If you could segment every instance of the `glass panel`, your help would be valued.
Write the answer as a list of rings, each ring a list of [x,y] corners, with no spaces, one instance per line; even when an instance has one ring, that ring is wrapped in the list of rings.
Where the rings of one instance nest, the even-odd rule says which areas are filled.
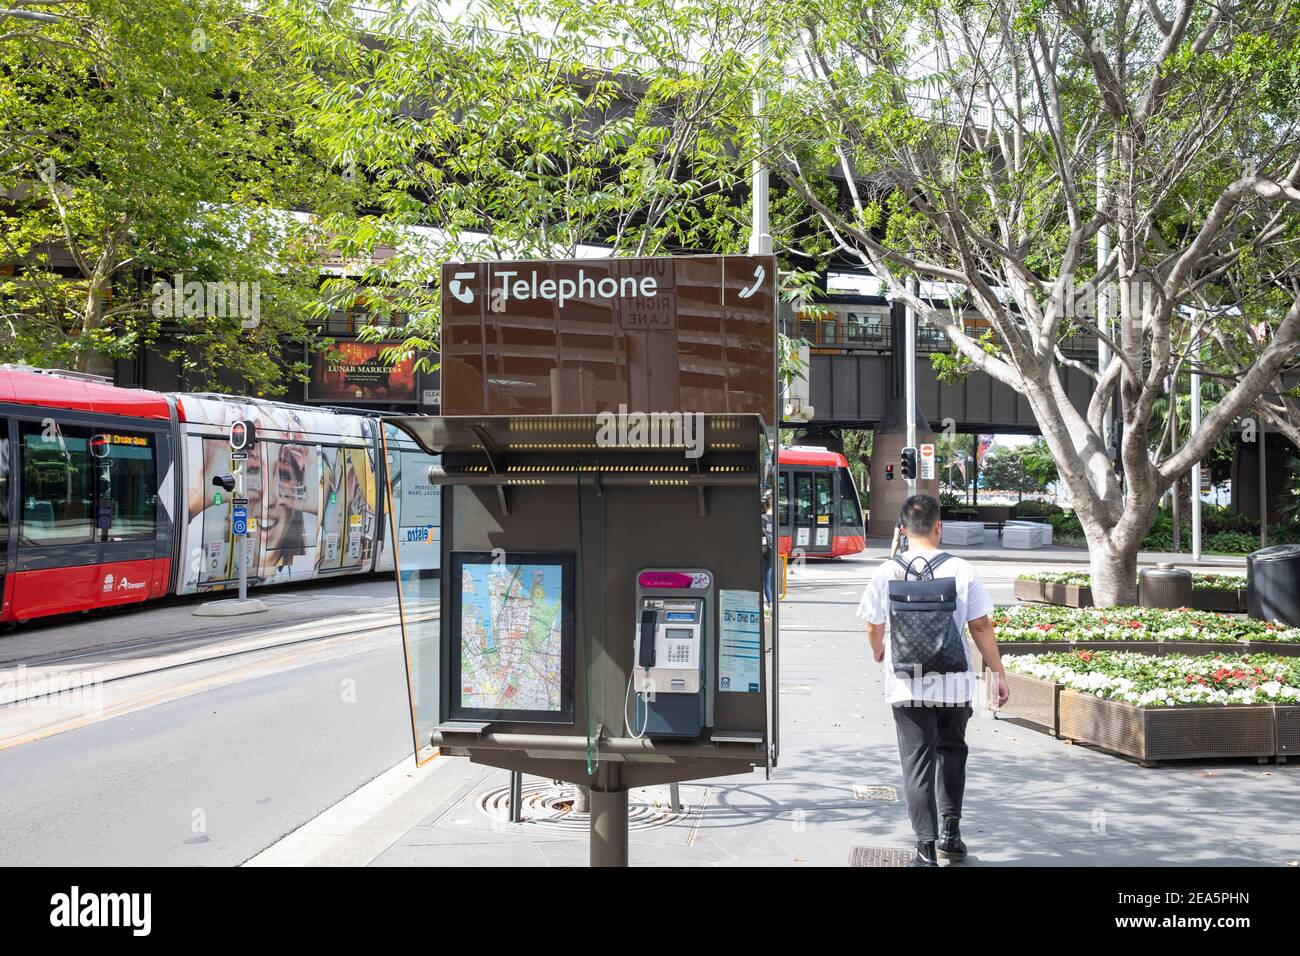
[[[790,521],[790,477],[789,473],[781,472],[778,477],[778,514],[780,528],[788,528]]]
[[[255,513],[263,497],[262,548],[259,575],[262,581],[269,582],[313,577],[315,570],[317,530],[319,525],[321,479],[320,475],[321,453],[319,446],[302,442],[259,442],[264,454],[265,475],[259,475],[256,490],[250,482],[248,489],[250,513]]]
[[[8,550],[10,514],[10,448],[8,427],[8,421],[0,419],[0,577],[4,572],[4,560]]]
[[[41,423],[25,422],[21,427],[23,496],[19,543],[34,546],[90,542],[93,523],[94,473],[89,448],[89,429],[69,426],[48,419]]]
[[[200,586],[232,581],[235,577],[231,522],[232,494],[213,486],[214,477],[232,473],[233,467],[228,440],[221,438],[202,438],[191,435],[188,439],[190,460],[203,462],[202,479],[197,488],[190,486],[192,523],[190,541],[198,541],[193,558],[197,560],[197,582]],[[256,446],[245,465],[255,461],[260,453]],[[201,538],[193,534],[195,520],[201,528]],[[259,512],[249,508],[250,525]],[[260,465],[245,469],[260,475]]]
[[[97,433],[92,439],[92,449],[99,473],[97,515],[108,509],[112,522],[101,540],[151,539],[155,533],[157,505],[154,436],[150,434],[114,431]]]
[[[373,545],[376,522],[375,487],[373,464],[366,449],[358,446],[342,450],[346,468],[346,505],[347,524],[346,549],[343,561],[345,567],[357,567],[369,561]]]
[[[419,452],[410,441],[400,441],[392,426],[384,426],[383,436],[386,464],[386,505],[389,535],[396,544],[394,555],[405,654],[413,737],[417,764],[433,757],[431,734],[440,721],[441,665],[439,646],[441,486],[429,483],[429,470],[439,459]]]
[[[795,516],[796,524],[806,526],[811,524],[813,511],[812,482],[811,473],[796,473],[796,485]]]
[[[816,512],[818,516],[828,516],[833,513],[832,496],[832,489],[830,475],[822,473],[815,476],[816,498]]]
[[[337,570],[342,564],[345,530],[344,511],[346,500],[344,468],[341,449],[335,446],[321,446],[321,476],[323,484],[323,493],[318,562],[318,568],[323,571]]]
[[[851,474],[848,469],[840,469],[840,524],[845,526],[843,530],[847,533],[861,533],[862,519],[859,501],[857,497]]]

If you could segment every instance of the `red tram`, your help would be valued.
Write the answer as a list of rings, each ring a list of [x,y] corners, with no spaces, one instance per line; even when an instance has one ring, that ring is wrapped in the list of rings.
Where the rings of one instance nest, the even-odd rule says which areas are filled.
[[[777,514],[780,552],[786,555],[798,549],[807,557],[839,557],[863,551],[867,545],[862,507],[845,456],[824,448],[796,446],[779,450]]]
[[[421,568],[437,566],[441,495],[423,479],[435,459],[421,453],[410,438],[370,416],[213,394],[167,394],[115,387],[93,376],[8,366],[0,371],[0,621],[22,621],[43,616],[140,602],[168,595],[218,591],[237,584],[231,498],[212,488],[212,476],[244,468],[249,531],[244,543],[250,561],[249,586],[394,569],[396,557],[418,550]],[[233,462],[227,438],[230,424],[240,419],[257,422],[258,441],[244,461]],[[390,524],[384,486],[392,475],[394,510]]]

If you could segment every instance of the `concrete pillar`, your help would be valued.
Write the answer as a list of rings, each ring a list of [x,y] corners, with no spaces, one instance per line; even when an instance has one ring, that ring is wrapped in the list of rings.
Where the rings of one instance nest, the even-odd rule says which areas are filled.
[[[903,503],[908,496],[908,486],[901,476],[901,451],[907,441],[905,433],[893,430],[883,431],[880,425],[873,429],[872,453],[870,463],[870,513],[867,531],[870,538],[884,539],[883,544],[888,546]],[[928,480],[917,479],[917,493],[939,496],[939,484],[937,469],[936,478]],[[934,442],[933,433],[918,428],[917,445]],[[885,465],[894,464],[895,480],[887,481],[885,477]]]

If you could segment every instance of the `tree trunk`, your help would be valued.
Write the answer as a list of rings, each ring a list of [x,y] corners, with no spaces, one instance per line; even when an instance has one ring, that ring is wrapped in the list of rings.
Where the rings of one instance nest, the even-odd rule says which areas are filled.
[[[1090,536],[1090,551],[1093,601],[1095,606],[1102,607],[1137,605],[1137,546],[1122,552],[1105,545],[1093,543]]]

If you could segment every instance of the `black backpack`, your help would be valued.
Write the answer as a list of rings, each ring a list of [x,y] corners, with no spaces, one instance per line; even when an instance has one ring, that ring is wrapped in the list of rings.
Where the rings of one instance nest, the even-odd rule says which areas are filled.
[[[951,556],[941,551],[929,559],[919,554],[907,561],[900,557],[892,559],[905,569],[905,578],[888,582],[888,595],[891,631],[891,656],[895,672],[913,676],[940,673],[961,673],[968,669],[962,635],[953,617],[956,607],[956,582],[954,578],[934,578],[934,571]],[[920,572],[913,568],[918,561],[926,565]]]

